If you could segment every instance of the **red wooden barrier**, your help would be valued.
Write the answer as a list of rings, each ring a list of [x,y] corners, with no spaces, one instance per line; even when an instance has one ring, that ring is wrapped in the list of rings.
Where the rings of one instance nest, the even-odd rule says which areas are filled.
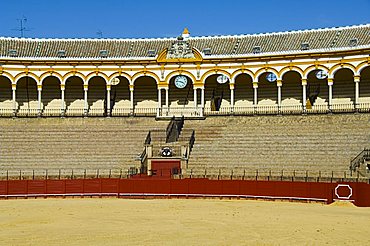
[[[11,197],[44,196],[93,195],[136,196],[157,196],[161,195],[170,196],[220,196],[254,198],[288,199],[295,200],[319,201],[329,203],[338,200],[352,201],[355,205],[365,207],[370,207],[370,184],[350,182],[338,183],[302,182],[276,181],[227,180],[212,180],[199,178],[185,179],[142,178],[129,179],[101,178],[99,179],[48,180],[10,180],[0,181],[0,197],[6,198]]]

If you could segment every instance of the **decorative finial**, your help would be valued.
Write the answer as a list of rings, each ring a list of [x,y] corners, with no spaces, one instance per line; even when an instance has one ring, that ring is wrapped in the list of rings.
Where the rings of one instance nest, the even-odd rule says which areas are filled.
[[[188,38],[190,36],[190,32],[189,32],[188,28],[184,28],[182,35],[183,38]]]

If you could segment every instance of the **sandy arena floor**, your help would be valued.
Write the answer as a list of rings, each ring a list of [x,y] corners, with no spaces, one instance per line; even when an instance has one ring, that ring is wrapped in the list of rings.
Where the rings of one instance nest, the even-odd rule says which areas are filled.
[[[178,199],[166,200],[131,200],[111,198],[102,199],[76,198],[70,199],[4,200],[0,200],[0,245],[125,245],[129,244],[134,245],[316,245],[320,244],[339,245],[370,245],[370,208],[358,208],[347,205],[343,206],[281,202],[236,200],[184,200]]]

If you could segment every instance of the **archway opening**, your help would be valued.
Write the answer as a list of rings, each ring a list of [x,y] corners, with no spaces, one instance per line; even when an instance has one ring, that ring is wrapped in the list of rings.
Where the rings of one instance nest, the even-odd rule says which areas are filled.
[[[0,75],[0,114],[3,115],[8,115],[13,113],[13,107],[14,107],[12,99],[12,86],[11,81],[9,78]]]
[[[268,76],[272,73],[268,72],[264,72],[266,73],[261,74],[258,79],[258,105],[261,106],[277,106],[277,80],[273,80],[269,81]]]
[[[194,105],[193,83],[190,77],[183,75],[177,75],[179,76],[175,76],[170,79],[169,88],[169,107],[172,108],[193,107]],[[162,103],[163,105],[166,101],[162,99]],[[201,96],[197,95],[197,98]],[[163,94],[162,97],[163,99]]]
[[[370,66],[368,66],[362,70],[360,74],[360,81],[359,88],[360,94],[359,92],[360,97],[359,99],[359,103],[363,104],[367,104],[365,105],[359,105],[362,107],[366,106],[368,107],[370,103]]]
[[[157,83],[155,79],[149,76],[144,76],[137,78],[134,82],[134,102],[135,112],[137,113],[144,112],[151,113],[155,113],[156,111],[158,100]]]
[[[24,116],[37,115],[38,111],[38,99],[37,82],[33,78],[26,76],[27,77],[23,77],[17,81],[16,96],[16,100],[18,104],[18,115],[20,116]]]
[[[322,77],[318,76],[318,72],[323,71],[319,69],[310,72],[307,77],[307,90],[306,95],[309,102],[312,106],[327,106],[329,102],[329,94],[327,77]]]
[[[245,107],[252,107],[253,105],[254,96],[253,85],[253,80],[251,76],[247,74],[240,74],[235,78],[234,93],[234,103],[235,111],[238,111],[238,108]]]
[[[348,104],[352,106],[354,104],[355,100],[355,86],[354,82],[353,73],[350,69],[346,68],[341,68],[336,72],[334,76],[333,87],[333,98],[332,100],[333,104]]]
[[[230,83],[229,79],[222,80],[222,79],[218,81],[217,78],[224,75],[219,74],[215,74],[206,78],[205,83],[205,111],[221,111],[226,108],[230,107],[230,87],[229,83]]]
[[[112,115],[127,114],[129,114],[131,105],[130,100],[129,80],[126,78],[122,76],[115,77],[119,79],[119,83],[114,85],[111,85],[111,109]]]
[[[80,77],[76,76],[72,76],[67,79],[65,85],[65,96],[66,114],[67,116],[82,115],[84,112],[84,86],[83,81]]]
[[[281,95],[282,93],[281,104],[283,106],[299,106],[299,108],[302,104],[302,96],[303,98],[302,87],[301,76],[298,72],[294,71],[289,71],[284,74],[282,78],[282,82]]]
[[[105,79],[99,76],[93,76],[88,82],[88,96],[87,98],[89,110],[89,115],[101,115],[106,114],[106,83]]]
[[[44,115],[55,114],[59,114],[61,111],[61,96],[60,81],[57,77],[53,76],[48,76],[43,80],[42,89],[42,106],[44,111]]]

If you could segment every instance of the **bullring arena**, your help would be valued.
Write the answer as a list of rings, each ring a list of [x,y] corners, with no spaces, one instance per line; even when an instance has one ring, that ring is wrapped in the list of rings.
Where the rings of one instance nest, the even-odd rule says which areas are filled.
[[[258,244],[262,242],[269,244],[337,244],[364,245],[369,242],[370,172],[370,58],[370,24],[354,26],[263,34],[207,37],[192,37],[187,29],[177,38],[139,39],[52,39],[0,38],[0,198],[1,241],[7,245],[32,244],[120,244],[141,242],[145,244]]]

